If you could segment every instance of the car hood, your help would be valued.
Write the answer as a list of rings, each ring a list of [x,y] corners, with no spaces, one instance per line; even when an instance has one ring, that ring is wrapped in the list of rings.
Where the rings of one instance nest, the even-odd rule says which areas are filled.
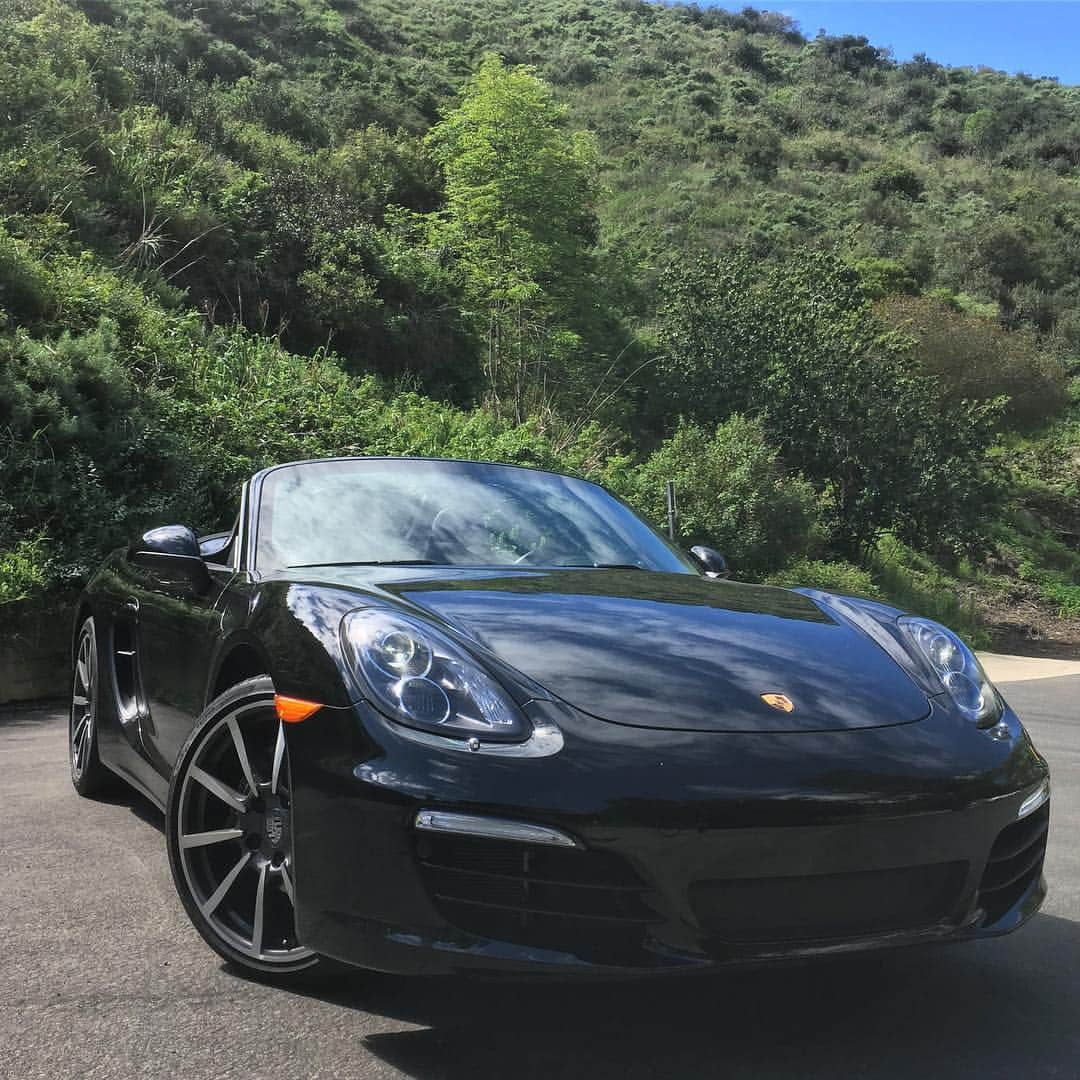
[[[808,732],[880,727],[918,721],[930,713],[929,699],[901,667],[864,633],[828,613],[807,596],[790,590],[706,579],[691,575],[624,570],[437,571],[420,567],[392,582],[380,581],[376,589],[448,623],[563,700],[594,717],[621,724],[662,729],[744,732]],[[794,708],[786,712],[763,701],[766,694],[785,695]]]

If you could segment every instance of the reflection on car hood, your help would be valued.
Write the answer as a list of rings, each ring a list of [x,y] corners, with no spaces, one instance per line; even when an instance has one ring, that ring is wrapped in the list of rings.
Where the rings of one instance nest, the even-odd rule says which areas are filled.
[[[379,581],[378,588],[437,615],[570,704],[598,718],[627,725],[670,729],[729,731],[819,731],[876,727],[919,721],[929,713],[929,700],[900,666],[859,630],[832,617],[806,596],[788,590],[705,579],[692,575],[613,570],[450,571],[427,568],[401,572],[394,582]],[[790,712],[768,705],[761,696],[768,694],[785,695],[794,707]]]

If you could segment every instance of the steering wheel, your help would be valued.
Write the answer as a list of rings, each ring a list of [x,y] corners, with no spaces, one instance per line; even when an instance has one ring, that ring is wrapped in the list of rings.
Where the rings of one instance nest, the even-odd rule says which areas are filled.
[[[457,507],[443,506],[431,521],[426,557],[439,561],[452,561],[451,555],[457,553],[471,560],[486,561],[500,548],[507,554],[513,554],[512,565],[522,564],[536,554],[543,541],[543,535],[538,529],[528,540],[516,541],[511,536],[518,524],[499,507],[486,511],[483,521],[474,521],[465,517]],[[469,540],[476,544],[476,550]]]
[[[515,541],[511,535],[515,527],[514,523],[504,510],[496,508],[490,515],[485,525],[491,534],[501,536],[504,544],[511,547],[515,553],[522,552],[512,561],[512,565],[519,565],[527,560],[536,553],[543,541],[543,534],[537,529],[530,540]],[[506,527],[500,529],[500,523]],[[527,550],[521,551],[523,545]]]

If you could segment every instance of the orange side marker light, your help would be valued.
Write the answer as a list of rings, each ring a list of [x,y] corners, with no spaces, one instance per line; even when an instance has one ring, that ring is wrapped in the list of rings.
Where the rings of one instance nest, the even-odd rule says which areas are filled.
[[[302,722],[323,706],[321,704],[277,694],[275,694],[275,707],[278,718],[284,723],[297,723]]]

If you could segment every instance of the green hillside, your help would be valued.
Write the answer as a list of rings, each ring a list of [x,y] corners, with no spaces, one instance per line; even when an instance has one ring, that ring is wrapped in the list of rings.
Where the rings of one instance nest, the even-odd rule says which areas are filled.
[[[721,547],[739,575],[879,595],[954,623],[982,642],[1080,651],[1080,202],[1080,89],[1043,79],[893,60],[863,38],[804,37],[784,16],[631,2],[307,0],[0,0],[0,602],[34,606],[75,586],[102,553],[147,523],[173,519],[208,528],[227,518],[240,479],[269,461],[320,453],[420,452],[530,461],[597,477],[658,518],[665,478],[679,485],[684,538]]]

